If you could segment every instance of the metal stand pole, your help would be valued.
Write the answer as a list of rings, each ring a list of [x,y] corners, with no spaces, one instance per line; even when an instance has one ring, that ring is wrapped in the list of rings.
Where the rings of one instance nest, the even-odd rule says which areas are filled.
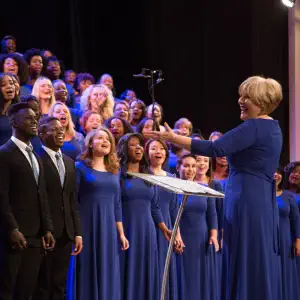
[[[155,85],[154,80],[154,72],[157,72],[155,71],[151,71],[151,78],[149,80],[149,92],[151,93],[152,105],[152,114],[153,126],[152,130],[157,131],[159,131],[159,125],[155,120],[154,113],[155,105],[157,104],[155,100],[155,94],[154,90],[157,83]]]
[[[183,211],[185,205],[188,199],[188,195],[183,195],[183,199],[178,212],[174,226],[171,238],[169,245],[166,259],[165,263],[163,279],[161,292],[161,296],[160,300],[165,300],[166,294],[167,281],[169,273],[169,269],[171,258],[173,252],[173,248],[175,239],[178,229],[180,221]]]

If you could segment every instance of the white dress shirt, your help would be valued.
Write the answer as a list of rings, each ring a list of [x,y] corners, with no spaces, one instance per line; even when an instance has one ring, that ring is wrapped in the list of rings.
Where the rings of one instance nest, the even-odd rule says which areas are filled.
[[[58,164],[57,166],[57,161],[56,156],[55,158],[56,153],[60,153],[61,158],[63,167],[64,169],[64,174],[65,172],[65,166],[62,158],[62,154],[60,148],[57,152],[43,145],[43,149],[47,152],[57,169],[59,172]]]
[[[28,161],[31,167],[32,167],[30,158],[28,152],[26,151],[26,147],[29,146],[33,147],[32,146],[31,144],[28,145],[22,141],[17,138],[13,136],[12,135],[11,139],[21,151],[24,155]],[[39,174],[39,164],[37,159],[33,153],[33,159],[35,162],[38,174]]]
[[[56,167],[59,173],[58,165],[57,164],[57,160],[55,156],[57,152],[56,152],[53,150],[43,145],[44,146],[42,146],[44,150],[48,153],[51,159]],[[63,158],[62,160],[62,163],[64,170],[65,173],[65,166],[63,162]],[[62,158],[62,154],[60,149],[58,151],[60,154]],[[75,236],[77,237],[82,239],[82,236]]]

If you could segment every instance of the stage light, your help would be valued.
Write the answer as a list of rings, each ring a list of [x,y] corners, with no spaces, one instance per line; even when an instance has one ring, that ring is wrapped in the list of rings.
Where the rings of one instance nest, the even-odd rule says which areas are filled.
[[[286,6],[292,8],[295,4],[296,0],[282,0],[282,3]]]

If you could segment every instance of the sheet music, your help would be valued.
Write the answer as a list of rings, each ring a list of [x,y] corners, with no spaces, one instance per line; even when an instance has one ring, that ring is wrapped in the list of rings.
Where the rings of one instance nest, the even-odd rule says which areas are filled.
[[[161,186],[166,189],[178,194],[185,194],[202,196],[211,197],[224,198],[224,194],[213,189],[199,184],[195,182],[191,181],[184,180],[172,177],[164,176],[160,176],[148,174],[128,172],[127,173],[131,176],[139,178],[144,180],[152,184]]]

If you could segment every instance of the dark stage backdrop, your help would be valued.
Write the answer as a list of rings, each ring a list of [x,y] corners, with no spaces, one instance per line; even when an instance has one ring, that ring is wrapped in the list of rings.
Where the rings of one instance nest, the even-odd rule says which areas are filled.
[[[170,1],[155,0],[109,1],[85,0],[53,0],[47,5],[40,1],[31,0],[19,2],[12,7],[9,1],[1,4],[0,37],[10,33],[17,38],[18,50],[22,52],[31,47],[48,48],[64,61],[67,68],[74,68],[76,72],[88,71],[96,77],[105,72],[111,73],[115,79],[118,96],[125,88],[132,88],[137,91],[139,97],[149,104],[151,100],[144,80],[132,78],[132,74],[140,72],[142,67],[160,69],[164,71],[165,82],[156,88],[156,100],[164,106],[168,121],[172,126],[175,120],[183,116],[192,120],[196,128],[200,129],[207,138],[212,130],[226,131],[240,124],[237,89],[240,83],[249,76],[254,75],[270,76],[280,81],[284,90],[284,102],[273,115],[280,123],[284,133],[285,144],[282,163],[287,163],[289,154],[288,143],[288,24],[287,9],[282,6],[280,0],[257,0],[205,1],[181,2],[180,5]]]

